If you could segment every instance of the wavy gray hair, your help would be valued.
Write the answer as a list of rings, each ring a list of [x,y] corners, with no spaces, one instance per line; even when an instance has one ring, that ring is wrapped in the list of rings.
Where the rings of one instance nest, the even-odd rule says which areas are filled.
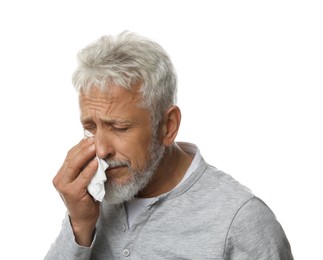
[[[124,32],[116,36],[104,36],[99,39],[82,50],[78,54],[78,66],[73,75],[73,84],[78,92],[84,91],[85,93],[94,87],[98,87],[102,91],[106,90],[111,84],[116,85],[132,90],[135,84],[141,83],[141,91],[143,98],[143,107],[149,109],[151,114],[153,127],[156,127],[160,121],[163,114],[168,108],[176,103],[177,87],[177,79],[175,70],[169,57],[160,45],[146,38],[130,32]]]

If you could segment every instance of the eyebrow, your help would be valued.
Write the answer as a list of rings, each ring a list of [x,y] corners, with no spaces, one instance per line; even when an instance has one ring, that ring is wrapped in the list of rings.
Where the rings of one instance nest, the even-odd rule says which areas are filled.
[[[100,123],[106,124],[108,125],[119,124],[128,125],[133,123],[128,120],[120,119],[99,119]],[[94,123],[94,121],[90,117],[88,118],[84,118],[80,120],[83,126],[84,125]]]

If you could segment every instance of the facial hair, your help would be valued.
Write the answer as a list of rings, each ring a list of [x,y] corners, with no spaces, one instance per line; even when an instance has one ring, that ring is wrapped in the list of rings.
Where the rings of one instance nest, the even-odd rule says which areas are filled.
[[[142,170],[136,170],[132,168],[129,162],[118,161],[112,160],[107,160],[107,162],[111,167],[120,166],[127,166],[129,171],[130,176],[130,180],[126,181],[128,182],[122,185],[113,183],[108,179],[105,183],[105,187],[106,193],[104,199],[105,202],[109,204],[119,204],[123,202],[128,201],[132,199],[149,183],[153,176],[164,155],[165,147],[161,144],[160,144],[155,136],[153,136],[153,139],[150,145],[149,150],[150,159]]]

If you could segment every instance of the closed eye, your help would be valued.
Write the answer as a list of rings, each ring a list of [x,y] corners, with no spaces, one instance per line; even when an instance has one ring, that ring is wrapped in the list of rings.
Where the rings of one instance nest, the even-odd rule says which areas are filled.
[[[130,127],[119,127],[113,126],[113,130],[120,132],[125,132],[130,129],[128,128]]]

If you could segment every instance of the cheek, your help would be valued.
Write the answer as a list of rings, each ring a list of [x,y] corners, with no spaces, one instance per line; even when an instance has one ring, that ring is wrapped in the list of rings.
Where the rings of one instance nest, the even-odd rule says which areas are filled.
[[[127,138],[123,140],[120,140],[119,146],[117,151],[122,157],[131,162],[132,167],[135,169],[143,169],[146,165],[148,161],[150,158],[149,151],[151,140],[151,135],[147,133],[148,134],[138,135],[132,136],[131,138]]]

